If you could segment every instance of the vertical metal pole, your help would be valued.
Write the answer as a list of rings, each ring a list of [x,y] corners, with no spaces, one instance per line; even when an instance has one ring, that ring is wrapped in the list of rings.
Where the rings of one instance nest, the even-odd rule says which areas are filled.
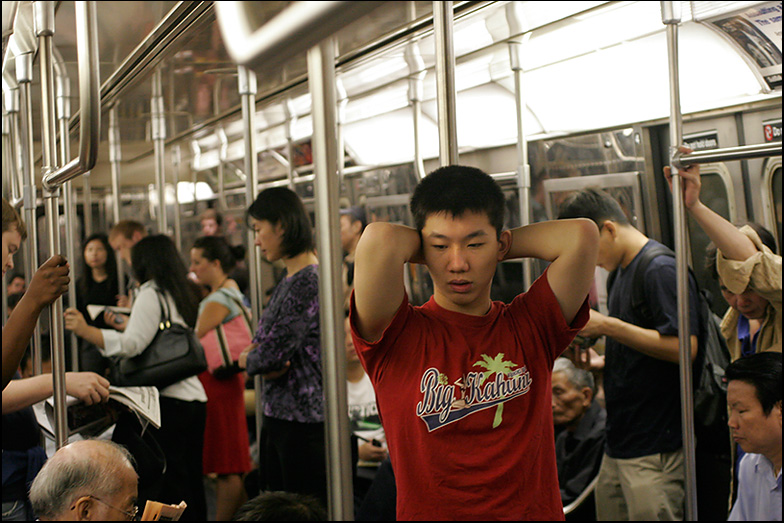
[[[65,74],[65,67],[60,57],[55,63],[59,66],[56,78],[56,100],[60,139],[60,165],[66,165],[70,160],[70,146],[68,125],[71,114],[70,107],[70,84],[69,79]],[[65,229],[66,257],[74,267],[76,259],[74,235],[75,225],[74,227],[75,207],[73,181],[68,181],[63,186],[63,204],[65,219]],[[71,371],[79,371],[78,337],[71,331],[69,335],[71,350]],[[68,288],[68,307],[77,308],[76,291],[76,278],[72,275]]]
[[[687,255],[687,225],[680,177],[674,161],[678,146],[682,143],[682,118],[680,105],[678,55],[678,25],[680,21],[680,2],[662,1],[661,5],[663,22],[666,26],[668,53],[670,101],[670,167],[672,171],[672,187],[674,220],[677,290],[677,300],[679,323],[679,351],[682,423],[685,470],[686,520],[697,521],[696,467],[693,410],[691,346],[690,339],[689,296]]]
[[[108,134],[109,146],[109,156],[111,169],[112,199],[112,211],[113,225],[117,225],[120,220],[121,199],[120,190],[121,146],[121,139],[117,111],[117,104],[113,104],[109,112],[109,130]],[[125,269],[123,260],[117,258],[116,263],[116,269],[119,294],[126,294],[125,281]]]
[[[155,183],[158,194],[158,234],[168,234],[166,206],[165,191],[165,144],[166,132],[164,106],[162,87],[162,73],[159,67],[153,75],[152,82],[151,116],[152,120],[151,130],[154,147],[155,167]]]
[[[42,172],[44,176],[56,170],[57,163],[54,91],[52,38],[54,33],[54,2],[33,2],[36,27],[36,34],[39,39],[40,76],[42,92],[41,104],[42,122],[41,136],[42,140]],[[55,410],[55,442],[58,449],[66,444],[69,437],[67,423],[65,397],[65,362],[63,328],[63,301],[61,295],[50,307],[50,330],[53,386]],[[59,216],[58,201],[60,188],[50,190],[44,189],[45,210],[48,233],[48,244],[51,256],[60,252]]]
[[[16,56],[16,72],[20,95],[20,143],[22,151],[22,168],[24,175],[23,202],[28,238],[24,245],[25,258],[27,263],[26,274],[29,283],[38,267],[38,232],[36,211],[37,197],[34,169],[34,150],[32,116],[31,84],[32,78],[32,53],[26,53]],[[31,354],[33,362],[33,375],[40,375],[42,371],[41,358],[41,324],[37,322],[31,342]]]
[[[87,172],[82,175],[83,187],[83,195],[84,229],[85,238],[92,235],[93,227],[92,200],[92,196],[90,172]]]
[[[246,175],[246,203],[248,207],[255,201],[258,184],[258,157],[256,144],[255,101],[257,86],[255,73],[242,66],[238,66],[238,85],[242,107],[244,142],[245,147],[244,168]],[[261,282],[259,261],[261,255],[260,248],[255,245],[255,232],[249,229],[247,233],[249,261],[249,278],[250,282],[252,315],[254,321],[257,325],[261,314]],[[263,411],[261,380],[261,376],[257,375],[254,379],[255,399],[255,412],[257,442],[260,446]]]
[[[225,193],[225,169],[224,165],[227,160],[228,144],[227,136],[223,127],[218,127],[216,134],[220,141],[219,158],[219,162],[217,167],[218,183],[218,200],[221,211],[225,211],[227,207]]]
[[[287,175],[289,184],[289,188],[293,191],[295,188],[294,178],[295,170],[294,154],[293,133],[293,126],[296,119],[296,114],[293,108],[293,101],[288,97],[283,104],[284,113],[286,121],[285,124],[285,130],[287,145],[287,153],[289,162]]]
[[[439,157],[441,166],[458,164],[458,150],[456,116],[455,65],[455,60],[453,34],[453,1],[433,1],[433,10],[436,50],[436,73],[439,140]]]
[[[348,418],[343,319],[343,294],[341,280],[342,252],[339,234],[339,181],[337,177],[338,152],[335,131],[336,127],[335,60],[334,38],[328,38],[308,51],[308,76],[313,108],[313,155],[316,192],[315,196],[319,263],[319,287],[322,367],[325,399],[325,427],[327,447],[327,468],[329,511],[331,520],[353,520],[353,492],[351,470],[351,452],[349,444],[350,425]]]
[[[174,226],[175,244],[178,248],[180,252],[187,252],[182,244],[181,221],[181,209],[178,194],[178,188],[180,180],[181,151],[179,143],[172,148],[172,159],[174,171],[175,206],[175,210],[174,217],[175,221]]]
[[[406,46],[404,55],[409,71],[409,77],[408,100],[412,107],[413,115],[414,165],[415,174],[418,181],[426,176],[420,144],[420,137],[422,113],[421,105],[423,98],[424,79],[427,73],[417,40]],[[407,4],[408,21],[413,22],[416,17],[416,3],[410,0]]]
[[[344,178],[345,156],[345,145],[344,130],[348,100],[348,96],[342,81],[340,78],[335,78],[335,84],[337,103],[336,125],[337,137],[336,142],[337,152],[338,184],[338,191]]]
[[[519,197],[520,225],[524,226],[530,224],[530,193],[531,185],[527,146],[523,123],[525,108],[525,101],[523,89],[523,72],[520,55],[522,48],[522,43],[513,40],[509,45],[510,61],[514,75],[517,135],[517,148],[518,160],[517,173]],[[532,282],[532,258],[526,258],[522,260],[523,270],[523,281],[525,291],[529,288]]]

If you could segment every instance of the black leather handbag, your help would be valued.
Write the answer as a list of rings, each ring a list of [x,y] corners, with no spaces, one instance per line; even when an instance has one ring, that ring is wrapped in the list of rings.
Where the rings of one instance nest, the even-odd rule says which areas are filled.
[[[142,353],[132,358],[113,357],[109,381],[116,386],[153,386],[163,388],[207,370],[207,363],[204,350],[194,331],[190,327],[172,323],[166,303],[162,298],[160,293],[156,288],[156,293],[161,306],[162,316],[158,330],[152,341]]]

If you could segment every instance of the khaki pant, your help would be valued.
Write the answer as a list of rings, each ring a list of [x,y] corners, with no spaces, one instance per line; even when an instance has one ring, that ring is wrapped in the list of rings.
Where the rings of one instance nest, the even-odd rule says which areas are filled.
[[[682,520],[684,516],[684,480],[685,474],[683,450],[628,459],[614,459],[604,454],[595,491],[597,521],[669,521]]]

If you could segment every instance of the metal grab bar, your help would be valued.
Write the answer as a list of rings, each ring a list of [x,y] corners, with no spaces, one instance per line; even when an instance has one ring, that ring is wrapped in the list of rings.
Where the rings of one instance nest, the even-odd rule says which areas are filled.
[[[81,120],[79,146],[79,156],[56,171],[45,174],[43,178],[43,187],[50,192],[64,183],[89,171],[96,164],[100,134],[100,85],[97,35],[96,10],[95,1],[75,1],[77,36],[78,71]]]
[[[231,1],[223,1],[214,3],[223,41],[230,55],[236,63],[250,67],[278,65],[298,54],[303,53],[340,29],[373,10],[385,2],[377,1],[304,1],[294,2],[253,33],[249,23],[253,18],[246,13],[246,4],[251,2]]]
[[[780,142],[759,144],[698,151],[688,154],[678,153],[674,153],[673,164],[678,168],[683,168],[694,164],[698,164],[760,158],[776,156],[781,156],[782,151]]]

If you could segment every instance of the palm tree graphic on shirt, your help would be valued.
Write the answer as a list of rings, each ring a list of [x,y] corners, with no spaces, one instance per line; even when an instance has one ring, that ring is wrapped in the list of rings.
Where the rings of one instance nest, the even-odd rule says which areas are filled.
[[[485,371],[479,381],[480,386],[490,375],[500,373],[505,376],[509,374],[514,366],[518,365],[511,361],[504,361],[504,353],[498,353],[494,359],[485,354],[481,354],[483,361],[474,362],[473,366],[483,367]],[[497,407],[492,427],[495,428],[501,424],[504,405],[504,403],[500,403]]]

